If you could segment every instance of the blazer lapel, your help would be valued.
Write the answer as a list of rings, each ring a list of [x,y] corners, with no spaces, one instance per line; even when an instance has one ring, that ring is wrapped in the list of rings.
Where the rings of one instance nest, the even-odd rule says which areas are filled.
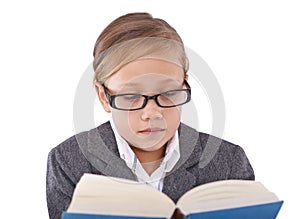
[[[172,200],[176,203],[181,196],[196,185],[196,177],[185,169],[184,168],[180,168],[178,169],[172,173],[167,175],[164,180],[164,183],[162,192],[169,196]]]
[[[125,162],[125,161],[121,159],[118,152],[116,140],[112,130],[109,122],[106,122],[98,127],[91,130],[87,132],[87,138],[83,144],[81,144],[81,150],[90,163],[102,174],[104,175],[122,178],[136,180],[136,177],[128,167]]]
[[[199,163],[199,160],[201,152],[201,146],[199,137],[199,133],[196,130],[189,127],[182,123],[181,122],[179,129],[180,158],[179,160],[170,173],[167,174],[164,180],[163,192],[169,196],[176,203],[183,194],[197,185],[197,179],[193,174],[188,171],[189,168]]]

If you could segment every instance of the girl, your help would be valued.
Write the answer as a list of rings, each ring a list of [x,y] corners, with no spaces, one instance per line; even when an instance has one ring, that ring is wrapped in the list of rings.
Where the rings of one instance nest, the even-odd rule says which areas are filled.
[[[242,148],[226,141],[200,132],[180,122],[181,116],[181,107],[191,99],[191,89],[188,83],[188,62],[182,40],[175,30],[164,20],[153,18],[149,13],[133,13],[119,17],[106,27],[97,40],[94,49],[94,83],[98,98],[104,110],[111,114],[111,120],[91,130],[74,135],[51,150],[48,157],[47,176],[47,200],[50,219],[59,219],[70,203],[75,185],[84,173],[91,173],[130,179],[145,183],[165,193],[176,202],[182,194],[195,186],[217,180],[234,179],[245,179],[254,180],[254,172]],[[208,148],[216,148],[214,156],[205,157],[203,151]]]

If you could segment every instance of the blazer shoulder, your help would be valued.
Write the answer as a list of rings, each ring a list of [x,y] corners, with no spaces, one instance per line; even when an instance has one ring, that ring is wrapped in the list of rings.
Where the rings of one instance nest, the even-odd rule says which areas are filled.
[[[83,155],[80,149],[81,144],[87,144],[88,140],[88,136],[90,132],[98,131],[101,132],[106,132],[106,129],[110,128],[109,123],[109,121],[87,131],[84,131],[74,135],[65,140],[52,149],[49,153],[49,155],[59,155],[67,159],[70,158],[74,159],[79,157]]]
[[[98,171],[93,168],[91,164],[85,156],[81,148],[86,148],[88,141],[89,135],[93,132],[99,132],[105,135],[110,126],[109,121],[89,130],[81,132],[70,137],[59,144],[50,151],[48,155],[48,165],[52,165],[59,166],[63,169],[73,171],[76,179],[81,176],[85,172],[94,172],[98,173]]]
[[[194,139],[194,144],[196,145],[193,152],[198,152],[202,154],[204,157],[203,153],[209,153],[210,155],[217,154],[221,154],[226,156],[224,157],[227,157],[237,153],[244,153],[244,151],[242,147],[229,141],[225,140],[224,139],[207,133],[201,132],[190,126],[183,123],[182,124],[181,122],[179,131],[181,140],[185,144],[190,144]]]
[[[50,150],[49,155],[49,156],[52,155],[65,157],[66,159],[74,156],[78,155],[80,151],[78,140],[78,136],[82,136],[87,135],[86,132],[84,132],[72,136],[62,142],[55,147]]]
[[[203,148],[203,153],[202,155],[205,161],[203,164],[205,165],[212,166],[217,169],[214,171],[222,170],[225,174],[227,171],[227,179],[248,179],[252,180],[255,179],[254,172],[252,167],[246,154],[244,150],[241,146],[215,136],[204,133],[199,133],[201,144]]]
[[[86,159],[79,146],[79,136],[83,137],[87,135],[87,132],[83,132],[72,136],[62,142],[55,147],[51,149],[48,155],[48,169],[57,169],[62,171],[69,176],[69,177],[74,183],[78,181],[83,173],[91,171],[91,166],[87,159]]]
[[[201,132],[199,132],[199,137],[202,147],[202,149],[204,149],[209,146],[214,146],[218,148],[218,150],[222,151],[224,150],[227,152],[234,152],[237,150],[242,149],[242,147],[237,144],[231,142],[222,138],[209,134]]]

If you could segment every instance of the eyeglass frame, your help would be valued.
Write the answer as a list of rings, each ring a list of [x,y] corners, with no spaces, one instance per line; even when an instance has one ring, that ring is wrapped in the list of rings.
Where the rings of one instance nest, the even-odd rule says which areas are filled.
[[[185,80],[184,79],[183,85],[185,85],[188,87],[185,89],[178,89],[166,91],[161,93],[150,96],[141,94],[131,93],[118,94],[114,95],[110,95],[108,92],[108,88],[102,82],[102,85],[104,89],[105,94],[108,100],[111,107],[115,109],[126,111],[133,111],[143,109],[147,104],[149,100],[153,99],[159,107],[164,108],[170,108],[175,107],[186,104],[187,103],[191,100],[191,88],[187,81]],[[173,91],[186,91],[187,95],[187,100],[184,102],[176,105],[168,106],[163,106],[159,103],[158,98],[161,94],[168,92],[172,92]],[[124,96],[127,95],[139,95],[143,97],[144,97],[143,105],[141,107],[132,109],[128,109],[118,108],[115,104],[115,98],[119,96]]]

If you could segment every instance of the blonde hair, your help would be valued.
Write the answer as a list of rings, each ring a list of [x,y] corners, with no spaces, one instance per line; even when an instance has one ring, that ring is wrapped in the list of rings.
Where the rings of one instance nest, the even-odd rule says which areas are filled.
[[[142,58],[156,58],[175,63],[183,68],[185,74],[188,70],[188,61],[182,40],[174,28],[172,28],[165,20],[154,18],[149,13],[131,13],[122,16],[113,21],[105,28],[96,41],[93,54],[94,56],[93,66],[95,74],[94,75],[94,83],[104,84],[105,80],[125,65],[135,60]]]

